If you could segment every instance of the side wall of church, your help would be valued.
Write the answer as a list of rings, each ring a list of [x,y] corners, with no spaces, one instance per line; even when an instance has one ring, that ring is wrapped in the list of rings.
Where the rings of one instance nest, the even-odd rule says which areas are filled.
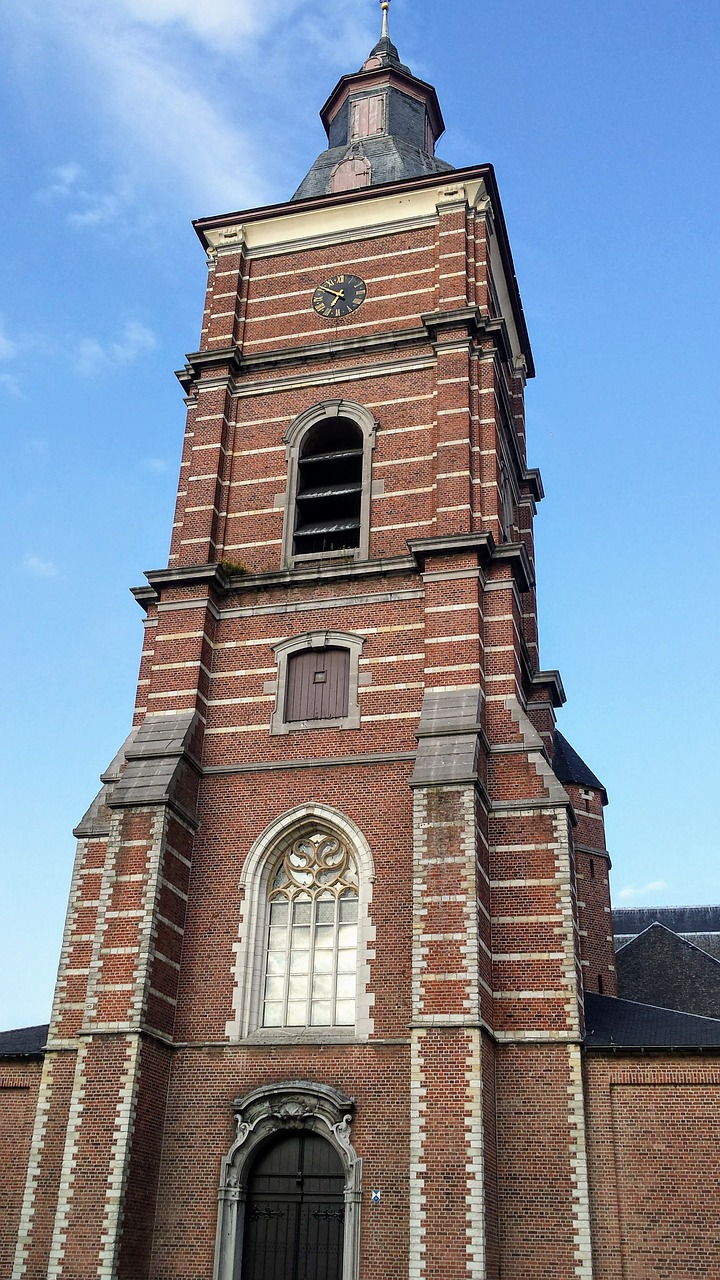
[[[0,1182],[0,1279],[9,1279],[20,1220],[26,1172],[33,1134],[35,1116],[42,1074],[42,1061],[26,1059],[7,1059],[0,1062]]]
[[[682,1280],[720,1275],[720,1255],[717,1232],[717,1205],[720,1198],[720,1169],[717,1158],[720,1141],[720,1066],[717,1057],[678,1053],[646,1055],[627,1053],[606,1056],[594,1053],[586,1055],[585,1074],[588,1103],[588,1150],[595,1280]]]

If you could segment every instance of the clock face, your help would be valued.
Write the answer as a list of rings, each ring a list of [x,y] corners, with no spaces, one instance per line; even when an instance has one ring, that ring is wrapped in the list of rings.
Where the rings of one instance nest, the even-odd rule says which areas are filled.
[[[337,319],[347,316],[360,307],[367,295],[367,287],[362,279],[353,274],[337,274],[316,288],[312,301],[313,308],[318,315],[327,319]]]

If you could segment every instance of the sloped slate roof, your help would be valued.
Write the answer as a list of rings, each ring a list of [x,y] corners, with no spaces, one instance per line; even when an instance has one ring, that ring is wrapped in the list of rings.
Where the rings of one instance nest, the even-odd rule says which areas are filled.
[[[293,201],[330,194],[334,168],[345,159],[361,156],[369,161],[372,176],[370,185],[374,187],[402,181],[427,175],[453,171],[453,166],[397,137],[384,136],[377,138],[370,138],[324,151],[315,162],[292,197]]]
[[[0,1033],[0,1057],[30,1057],[41,1056],[46,1042],[49,1028],[48,1023],[36,1026],[16,1029]]]
[[[618,980],[618,994],[623,998],[712,1018],[720,1018],[720,960],[658,922],[653,922],[648,928],[625,943],[616,951],[616,965]]]
[[[706,933],[713,934],[720,934],[720,906],[705,905],[699,906],[629,908],[613,908],[613,921],[616,935],[637,935],[655,921],[683,936]]]
[[[677,1049],[720,1048],[720,1019],[701,1017],[607,996],[587,992],[585,998],[586,1030],[585,1049]]]
[[[554,741],[553,769],[560,783],[569,783],[584,786],[601,792],[605,803],[607,803],[607,793],[605,787],[595,774],[585,763],[563,735],[556,729]]]

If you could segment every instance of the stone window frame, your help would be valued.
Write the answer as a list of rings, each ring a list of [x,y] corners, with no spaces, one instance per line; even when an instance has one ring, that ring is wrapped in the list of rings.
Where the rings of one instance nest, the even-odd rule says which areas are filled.
[[[286,1081],[260,1087],[234,1102],[236,1137],[227,1154],[222,1158],[218,1202],[218,1215],[213,1280],[241,1280],[245,1208],[249,1177],[256,1154],[273,1135],[284,1131],[302,1129],[312,1132],[329,1142],[339,1156],[345,1175],[344,1199],[345,1211],[342,1280],[358,1280],[360,1253],[360,1225],[362,1198],[362,1163],[351,1142],[351,1130],[356,1104],[334,1087],[310,1081]]]
[[[339,559],[355,561],[369,559],[370,510],[372,491],[372,455],[376,440],[377,422],[370,411],[356,402],[339,399],[323,401],[300,414],[293,422],[282,439],[286,446],[287,466],[287,485],[284,499],[285,513],[282,548],[282,564],[287,567],[302,565],[310,561]],[[299,461],[302,443],[306,435],[314,426],[332,417],[349,419],[360,428],[363,438],[363,455],[359,546],[354,548],[299,554],[294,553],[294,541],[297,491],[299,475]]]
[[[270,735],[285,735],[294,731],[307,731],[317,729],[359,729],[361,722],[359,699],[359,689],[361,682],[359,666],[366,637],[353,633],[326,630],[308,632],[288,639],[273,646],[277,665],[276,700],[270,723]],[[340,648],[350,651],[347,715],[343,717],[303,721],[289,721],[285,720],[287,691],[288,663],[290,657],[307,649]]]
[[[239,879],[242,907],[237,940],[233,945],[236,957],[233,1005],[235,1014],[226,1024],[226,1035],[232,1043],[281,1044],[366,1042],[374,1030],[372,1014],[374,995],[370,990],[370,961],[375,958],[374,946],[376,934],[371,915],[375,868],[369,844],[356,824],[343,814],[327,805],[315,803],[296,807],[276,819],[255,842],[248,854]],[[311,829],[325,831],[349,844],[358,872],[358,978],[356,992],[356,1015],[354,1027],[312,1027],[274,1028],[262,1026],[264,988],[269,917],[269,892],[283,849]]]

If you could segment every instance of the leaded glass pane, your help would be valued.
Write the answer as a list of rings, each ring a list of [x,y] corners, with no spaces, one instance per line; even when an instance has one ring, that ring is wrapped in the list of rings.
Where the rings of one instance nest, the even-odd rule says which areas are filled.
[[[332,994],[332,974],[316,974],[313,979],[313,1000],[324,998],[329,998]]]
[[[303,1000],[307,998],[308,980],[308,975],[298,975],[290,978],[288,994],[290,1000]]]
[[[313,967],[315,973],[332,973],[334,968],[334,963],[335,957],[331,950],[325,951],[319,950],[314,953],[314,963]]]
[[[342,923],[352,923],[357,921],[358,901],[357,896],[345,894],[339,901],[339,918]]]
[[[312,1009],[311,1024],[315,1026],[329,1026],[333,1025],[332,1012],[332,1005],[330,1001],[313,1002]]]
[[[266,991],[265,993],[267,1001],[273,1001],[282,1000],[284,993],[284,977],[268,977],[266,983]]]
[[[338,943],[340,947],[351,947],[355,948],[357,944],[357,925],[340,925],[338,932]]]
[[[319,833],[306,835],[287,848],[272,881],[263,1022],[265,1026],[352,1026],[355,1018],[358,899],[356,889],[358,873],[349,850],[337,837]]]
[[[346,1001],[336,1001],[336,1025],[341,1026],[350,1026],[355,1024],[355,999]]]
[[[355,991],[355,974],[339,974],[337,980],[337,999],[350,999],[354,997]]]

